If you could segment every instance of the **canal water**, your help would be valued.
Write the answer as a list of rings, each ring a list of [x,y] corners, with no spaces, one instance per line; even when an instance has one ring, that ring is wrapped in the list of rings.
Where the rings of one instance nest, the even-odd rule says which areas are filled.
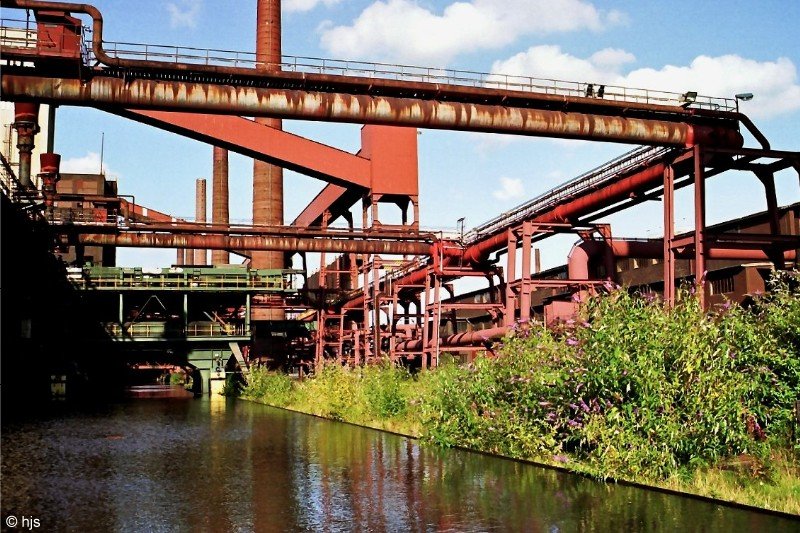
[[[405,438],[223,397],[202,399],[146,394],[142,397],[90,409],[63,408],[63,412],[17,421],[4,421],[2,432],[2,530],[15,531],[37,519],[40,531],[266,531],[451,531],[518,531],[522,532],[611,531],[799,531],[800,523],[782,518],[629,487],[599,483],[581,477],[463,451],[434,449]],[[8,516],[16,518],[17,528],[9,528]]]

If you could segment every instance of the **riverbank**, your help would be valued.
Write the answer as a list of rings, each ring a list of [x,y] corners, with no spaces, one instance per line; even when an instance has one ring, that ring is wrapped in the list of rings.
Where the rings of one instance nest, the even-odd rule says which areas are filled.
[[[296,383],[285,376],[254,371],[245,398],[316,415],[410,435],[440,446],[455,446],[558,466],[601,479],[627,480],[800,515],[800,446],[794,436],[793,402],[800,397],[800,305],[794,277],[776,285],[770,297],[758,297],[747,310],[732,304],[707,317],[687,295],[674,310],[665,311],[659,302],[618,291],[583,303],[579,318],[553,331],[522,328],[506,340],[494,359],[480,358],[468,367],[445,363],[436,370],[413,375],[390,365],[351,369],[329,364],[311,379]]]

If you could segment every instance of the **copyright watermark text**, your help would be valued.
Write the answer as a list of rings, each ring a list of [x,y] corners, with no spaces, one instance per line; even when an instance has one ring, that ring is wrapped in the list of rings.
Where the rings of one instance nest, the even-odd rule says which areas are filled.
[[[40,519],[32,516],[23,516],[9,515],[5,517],[5,525],[10,528],[17,528],[29,530],[33,530],[39,528],[41,525]]]

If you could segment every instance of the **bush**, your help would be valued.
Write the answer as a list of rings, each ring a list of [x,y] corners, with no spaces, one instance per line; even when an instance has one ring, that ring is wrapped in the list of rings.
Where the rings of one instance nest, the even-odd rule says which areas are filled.
[[[582,306],[579,320],[566,322],[558,331],[529,331],[507,338],[496,359],[479,359],[466,368],[442,367],[435,374],[436,386],[425,403],[424,420],[427,440],[443,445],[458,445],[520,457],[550,458],[561,462],[578,460],[582,468],[599,476],[658,479],[739,454],[766,456],[770,442],[788,444],[792,402],[800,396],[800,359],[797,341],[800,334],[800,300],[786,280],[768,297],[759,297],[749,311],[735,305],[725,306],[718,315],[705,316],[694,297],[684,293],[674,309],[666,311],[660,302],[619,291],[591,299]]]
[[[290,377],[284,373],[270,372],[261,367],[255,367],[251,371],[248,377],[248,381],[242,392],[242,396],[247,399],[262,401],[266,399],[273,405],[282,406],[289,404],[293,396],[292,381]]]
[[[367,409],[370,413],[379,419],[387,419],[405,414],[407,407],[407,402],[404,385],[410,378],[409,372],[387,360],[378,365],[362,369],[363,393]]]

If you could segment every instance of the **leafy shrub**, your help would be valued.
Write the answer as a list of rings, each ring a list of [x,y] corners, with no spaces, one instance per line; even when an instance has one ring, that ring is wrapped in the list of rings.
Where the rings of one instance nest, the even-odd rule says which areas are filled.
[[[290,377],[284,373],[274,372],[270,372],[260,366],[252,369],[248,377],[248,381],[246,386],[242,392],[244,398],[262,401],[267,400],[270,404],[280,406],[285,406],[290,403],[293,396],[292,381]]]
[[[770,297],[759,297],[749,311],[732,304],[713,317],[704,314],[693,297],[685,293],[674,309],[665,310],[659,301],[631,295],[622,290],[588,300],[582,307],[579,320],[567,322],[559,331],[521,331],[506,340],[496,359],[479,359],[465,368],[442,367],[435,374],[436,386],[423,405],[426,439],[441,445],[459,445],[520,457],[548,457],[562,462],[578,460],[583,468],[600,476],[660,479],[742,453],[765,457],[770,443],[787,443],[791,421],[791,403],[800,396],[800,356],[796,345],[800,331],[800,299],[786,281]]]
[[[405,414],[407,407],[407,402],[404,385],[410,378],[409,372],[387,360],[378,365],[362,369],[363,393],[367,408],[370,413],[379,419],[387,419]]]

